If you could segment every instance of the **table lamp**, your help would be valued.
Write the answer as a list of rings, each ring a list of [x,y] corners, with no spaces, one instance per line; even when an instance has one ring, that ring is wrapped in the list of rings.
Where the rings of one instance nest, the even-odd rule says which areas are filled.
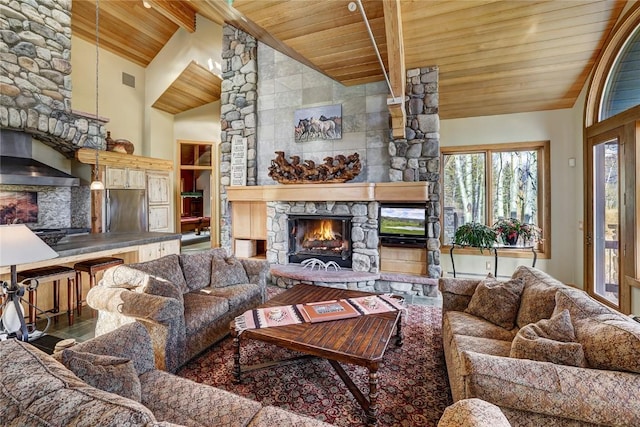
[[[26,342],[29,338],[26,323],[24,317],[24,310],[20,302],[22,296],[25,292],[25,284],[17,282],[17,272],[16,265],[30,263],[58,257],[58,254],[36,235],[25,224],[14,224],[10,225],[0,225],[0,267],[10,266],[10,282],[2,281],[2,291],[7,294],[2,313],[2,323],[7,333],[16,333],[17,338]]]

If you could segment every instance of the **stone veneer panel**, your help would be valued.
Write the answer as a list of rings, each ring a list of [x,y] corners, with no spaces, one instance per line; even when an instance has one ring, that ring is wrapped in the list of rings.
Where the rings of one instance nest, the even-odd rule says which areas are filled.
[[[361,172],[352,182],[389,182],[389,114],[386,102],[388,90],[385,81],[347,87],[260,42],[258,48],[258,63],[260,78],[258,82],[258,111],[260,119],[258,125],[259,148],[257,154],[257,185],[277,184],[268,174],[268,168],[275,157],[275,151],[284,151],[287,157],[296,155],[305,160],[311,160],[319,164],[328,156],[358,153],[363,167]],[[297,109],[336,104],[342,105],[342,139],[294,142],[294,114]]]
[[[380,259],[378,247],[378,202],[267,202],[267,260],[272,263],[281,264],[288,264],[288,225],[287,220],[289,214],[327,215],[353,215],[351,232],[352,244],[352,271],[377,273],[379,271]]]
[[[105,121],[94,116],[71,111],[71,0],[24,0],[20,1],[2,1],[0,5],[0,90],[0,127],[24,131],[69,157],[73,157],[76,148],[86,146],[104,149]]]
[[[220,234],[221,246],[225,248],[232,254],[231,227],[231,219],[226,188],[230,183],[232,138],[247,137],[247,185],[256,185],[256,132],[257,118],[256,114],[258,74],[257,65],[257,42],[253,37],[229,25],[224,25],[223,30],[222,69],[221,100],[221,115],[220,206]]]

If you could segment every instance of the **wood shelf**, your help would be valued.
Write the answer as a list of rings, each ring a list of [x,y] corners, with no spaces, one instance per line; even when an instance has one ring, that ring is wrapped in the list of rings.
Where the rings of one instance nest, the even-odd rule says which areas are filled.
[[[149,170],[173,170],[173,160],[160,159],[108,151],[98,150],[97,154],[100,166],[113,166]],[[76,158],[79,162],[92,165],[96,164],[96,149],[82,148],[76,151]]]

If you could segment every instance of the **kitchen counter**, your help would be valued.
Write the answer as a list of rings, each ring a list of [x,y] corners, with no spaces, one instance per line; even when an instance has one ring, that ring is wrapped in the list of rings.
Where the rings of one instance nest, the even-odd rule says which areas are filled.
[[[72,266],[76,262],[106,256],[120,256],[125,258],[125,263],[137,262],[157,258],[165,254],[179,252],[181,235],[174,233],[145,232],[137,233],[111,233],[67,235],[51,248],[58,253],[59,257],[34,263],[17,265],[17,270],[21,271],[29,269],[57,265],[65,265]],[[1,267],[0,274],[10,274],[10,267]],[[162,246],[168,241],[167,250]]]

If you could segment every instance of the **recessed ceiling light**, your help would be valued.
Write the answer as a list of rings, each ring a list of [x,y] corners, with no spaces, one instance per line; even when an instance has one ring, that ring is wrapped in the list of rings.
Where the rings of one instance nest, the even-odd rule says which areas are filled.
[[[357,6],[355,2],[350,2],[348,5],[348,10],[351,12],[353,12],[357,10]]]
[[[149,3],[145,0],[142,1],[144,7],[148,9],[150,9],[151,8],[151,4]]]

